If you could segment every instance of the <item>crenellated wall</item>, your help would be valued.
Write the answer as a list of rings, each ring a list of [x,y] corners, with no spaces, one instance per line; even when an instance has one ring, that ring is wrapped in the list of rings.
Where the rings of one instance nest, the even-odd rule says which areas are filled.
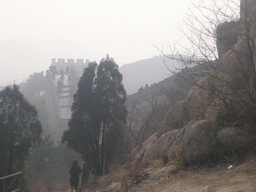
[[[85,60],[83,59],[76,59],[76,62],[75,59],[67,59],[67,60],[62,58],[58,58],[56,62],[56,59],[54,58],[52,58],[52,66],[54,66],[58,69],[62,68],[63,69],[67,68],[65,67],[69,67],[71,66],[75,68],[82,68],[80,69],[87,67],[89,62],[91,62],[87,59]]]
[[[47,102],[46,105],[49,117],[48,121],[50,126],[50,133],[54,141],[55,145],[58,145],[62,138],[63,132],[68,129],[68,122],[71,117],[71,106],[73,102],[73,96],[77,89],[77,85],[80,77],[82,75],[83,69],[87,67],[89,60],[84,61],[83,59],[77,59],[75,63],[75,59],[58,59],[56,62],[56,59],[52,59],[52,65],[50,66],[50,70],[46,70],[46,98]],[[69,70],[65,69],[69,66]]]

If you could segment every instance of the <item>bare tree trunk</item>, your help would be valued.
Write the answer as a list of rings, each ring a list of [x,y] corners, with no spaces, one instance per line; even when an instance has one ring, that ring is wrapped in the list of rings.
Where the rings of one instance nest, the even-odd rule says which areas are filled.
[[[105,143],[105,136],[106,122],[105,117],[103,121],[102,132],[102,137],[101,152],[101,159],[100,164],[101,162],[100,170],[100,174],[103,174],[104,166],[104,156],[105,148],[104,150],[105,145],[104,147]]]

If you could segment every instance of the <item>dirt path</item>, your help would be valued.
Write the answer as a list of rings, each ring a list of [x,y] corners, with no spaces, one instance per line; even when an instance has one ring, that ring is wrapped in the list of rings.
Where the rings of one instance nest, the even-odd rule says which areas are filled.
[[[233,164],[233,169],[228,169],[229,164],[223,164],[210,168],[188,168],[188,170],[182,170],[170,175],[165,175],[165,177],[158,177],[158,180],[152,180],[152,176],[138,184],[133,184],[128,187],[124,184],[127,183],[127,169],[121,167],[117,170],[107,175],[101,177],[94,181],[94,185],[89,185],[91,186],[84,191],[89,192],[156,192],[256,192],[256,156],[254,155],[248,157],[243,163],[237,164]],[[110,189],[109,186],[114,186]]]
[[[208,168],[193,170],[183,171],[178,174],[170,176],[166,178],[162,178],[158,181],[146,180],[137,185],[130,189],[130,191],[135,192],[135,191],[139,192],[185,192],[223,192],[256,192],[256,158],[254,157],[248,160],[242,164],[237,166],[229,170],[227,165],[224,165],[212,168]]]

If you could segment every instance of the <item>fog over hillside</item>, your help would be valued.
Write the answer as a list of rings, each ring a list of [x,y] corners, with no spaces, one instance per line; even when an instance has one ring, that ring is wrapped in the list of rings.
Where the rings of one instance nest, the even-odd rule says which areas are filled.
[[[0,76],[1,74],[0,86],[4,86],[15,83],[19,84],[27,79],[32,74],[36,72],[46,71],[51,64],[52,58],[77,59],[88,59],[91,61],[95,60],[93,53],[91,53],[83,47],[70,41],[58,40],[47,40],[25,39],[9,39],[7,40],[0,40]],[[123,75],[123,81],[127,94],[131,94],[136,93],[141,86],[150,85],[158,82],[170,76],[170,72],[166,68],[164,61],[170,67],[176,63],[176,61],[172,61],[162,56],[155,56],[155,57],[134,62],[135,63],[125,64],[118,68]],[[105,58],[105,55],[101,56]],[[111,54],[110,57],[114,57]],[[114,60],[120,65],[115,59]]]
[[[170,71],[167,69],[173,69],[178,66],[178,64],[176,60],[172,60],[167,58],[163,56],[153,56],[155,57],[143,60],[142,60],[129,64],[124,64],[121,68],[120,66],[119,70],[123,75],[123,83],[125,87],[127,94],[130,95],[136,93],[140,87],[144,87],[147,83],[149,87],[152,84],[157,83],[165,79],[171,75],[172,75]]]
[[[75,59],[88,59],[93,62],[95,56],[83,47],[70,41],[52,40],[19,39],[10,39],[8,40],[0,40],[0,73],[1,75],[0,86],[4,86],[15,83],[19,84],[27,79],[32,74],[36,72],[46,71],[51,64],[52,58]],[[123,83],[128,95],[136,93],[141,86],[145,87],[146,84],[150,85],[161,81],[170,76],[171,74],[166,67],[166,65],[170,68],[177,65],[177,62],[161,56],[153,56],[155,57],[137,61],[136,62],[122,65],[119,69],[123,76]],[[106,55],[102,55],[103,58]],[[121,64],[117,62],[117,64]]]
[[[0,40],[0,73],[1,77],[0,84],[1,86],[5,85],[12,84],[15,79],[16,84],[22,82],[20,81],[25,81],[29,76],[35,72],[39,72],[47,70],[51,64],[52,58],[65,58],[84,59],[88,59],[88,54],[86,50],[82,47],[76,44],[69,41],[59,40],[46,40],[12,39],[7,40]]]

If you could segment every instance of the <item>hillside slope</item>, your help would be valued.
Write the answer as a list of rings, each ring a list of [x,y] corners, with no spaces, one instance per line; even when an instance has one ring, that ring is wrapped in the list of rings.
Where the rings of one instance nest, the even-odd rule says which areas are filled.
[[[152,181],[146,180],[139,185],[131,189],[131,191],[150,192],[180,192],[184,191],[195,192],[203,192],[207,191],[212,192],[218,191],[219,192],[237,192],[256,191],[256,171],[255,164],[256,166],[256,161],[255,157],[252,157],[245,162],[239,165],[234,165],[234,168],[228,169],[229,165],[225,164],[219,165],[211,168],[193,169],[188,170],[179,172],[179,173],[167,176],[156,181]]]
[[[127,94],[130,95],[136,93],[141,87],[145,87],[147,83],[149,87],[152,84],[157,83],[165,79],[171,75],[173,75],[168,70],[166,66],[168,66],[168,68],[174,69],[174,67],[178,67],[178,64],[176,60],[172,60],[164,57],[165,56],[155,56],[155,57],[143,60],[138,61],[130,64],[126,64],[120,67],[119,70],[123,75],[123,83],[125,87]]]
[[[123,166],[112,173],[104,176],[95,181],[91,181],[92,183],[89,188],[86,189],[87,192],[91,192],[95,191],[100,192],[120,192],[124,191],[137,192],[183,192],[207,192],[251,192],[256,191],[256,158],[254,154],[245,158],[244,162],[232,164],[233,168],[229,169],[230,164],[226,163],[210,167],[202,167],[200,168],[196,166],[185,169],[177,169],[174,171],[163,174],[161,174],[161,168],[154,168],[148,169],[151,174],[139,184],[132,184],[128,176],[130,172]]]

